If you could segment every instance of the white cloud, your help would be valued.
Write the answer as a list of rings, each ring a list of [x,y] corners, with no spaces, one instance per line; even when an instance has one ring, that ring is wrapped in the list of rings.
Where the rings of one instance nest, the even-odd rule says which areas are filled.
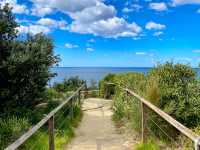
[[[131,7],[132,8],[136,11],[138,11],[143,8],[141,5],[137,4],[132,4]]]
[[[42,17],[47,16],[45,15],[52,14],[53,13],[53,9],[49,7],[38,5],[34,5],[32,9],[31,10],[31,15]]]
[[[85,9],[86,8],[96,5],[97,1],[98,2],[102,0],[66,0],[68,1],[64,0],[48,0],[48,4],[46,0],[31,0],[34,4],[39,5],[42,7],[47,7],[51,8],[56,9],[65,13],[69,13],[69,12],[71,13],[81,11]]]
[[[102,20],[105,20],[111,18],[112,18],[116,15],[116,11],[114,7],[112,6],[108,6],[102,3],[97,3],[97,4],[91,7],[88,7],[81,11],[70,13],[69,14],[71,17],[72,18],[75,20],[83,23],[88,22],[92,22],[100,20],[104,19]]]
[[[147,55],[147,53],[145,52],[137,52],[134,54],[139,55]]]
[[[80,46],[74,44],[68,43],[66,43],[65,46],[65,48],[70,48],[68,49],[77,48]]]
[[[53,28],[57,28],[63,30],[64,30],[68,29],[67,24],[67,22],[62,20],[61,21],[52,19],[50,18],[41,18],[41,19],[37,21],[37,24],[50,27]]]
[[[197,13],[200,13],[200,9],[199,10],[198,8]]]
[[[23,5],[17,4],[17,0],[1,0],[0,2],[1,6],[6,6],[4,5],[8,3],[10,7],[14,8],[12,10],[13,13],[18,14],[28,14],[29,12],[29,11],[26,6],[27,5]]]
[[[94,51],[94,49],[89,47],[85,49],[87,50],[86,51],[90,52]]]
[[[133,12],[134,10],[131,8],[126,7],[122,9],[122,12],[125,13]]]
[[[200,53],[200,49],[196,49],[196,50],[191,51],[194,53]]]
[[[33,21],[31,20],[26,19],[22,19],[16,18],[15,21],[20,24],[21,23],[33,23]]]
[[[47,4],[45,0],[32,0],[32,1],[35,5],[40,5],[40,7],[47,7],[55,10],[62,11],[62,12],[67,14],[73,19],[71,24],[68,29],[69,29],[69,31],[78,33],[83,34],[92,34],[97,36],[108,37],[106,38],[128,37],[133,37],[138,35],[142,30],[140,26],[133,22],[134,23],[129,23],[122,18],[120,18],[116,16],[117,12],[115,8],[114,7],[110,5],[106,5],[103,0],[68,0],[66,3],[66,0],[49,0]]]
[[[157,31],[159,32],[156,32],[152,35],[157,37],[163,34],[163,32],[161,31]]]
[[[166,26],[162,24],[156,23],[151,21],[147,23],[145,27],[146,29],[150,30],[154,29],[155,30],[161,30],[166,28]]]
[[[88,42],[93,43],[95,43],[95,40],[93,39],[89,39]]]
[[[68,29],[67,22],[62,20],[56,20],[48,18],[41,18],[41,19],[35,22],[35,21],[28,20],[24,19],[26,20],[21,19],[23,20],[16,19],[17,22],[21,23],[25,23],[27,25],[22,25],[18,27],[17,28],[19,34],[25,34],[29,33],[34,35],[39,33],[43,33],[47,34],[51,32],[52,32],[53,29],[67,30]]]
[[[163,2],[159,3],[150,3],[149,5],[150,9],[152,9],[156,11],[166,11],[168,9],[166,4]]]
[[[12,13],[21,14],[29,14],[29,11],[25,5],[16,5],[14,6],[12,11],[14,12]]]
[[[97,36],[101,36],[109,38],[128,37],[134,37],[138,35],[142,30],[140,26],[139,26],[135,23],[134,22],[129,24],[122,18],[115,17],[105,20],[101,20],[94,22],[84,24],[84,23],[76,21],[72,23],[70,27],[70,31],[84,34],[88,33],[93,34]]]
[[[131,5],[129,6],[131,7],[124,7],[122,10],[123,13],[127,13],[135,11],[137,12],[141,10],[139,9],[143,9],[141,8],[143,7],[138,4],[133,4]]]
[[[45,33],[46,34],[51,32],[51,30],[47,27],[39,25],[32,25],[26,26],[20,25],[22,26],[17,27],[17,29],[20,35],[21,34],[28,34],[29,33],[34,35],[40,33]]]
[[[192,4],[200,4],[200,0],[172,0],[173,5],[175,6],[179,5]]]
[[[140,40],[142,38],[140,37],[133,37],[133,40],[137,41],[135,40]]]
[[[48,26],[56,26],[57,24],[58,23],[54,20],[49,18],[43,18],[37,21],[37,23],[41,25]]]

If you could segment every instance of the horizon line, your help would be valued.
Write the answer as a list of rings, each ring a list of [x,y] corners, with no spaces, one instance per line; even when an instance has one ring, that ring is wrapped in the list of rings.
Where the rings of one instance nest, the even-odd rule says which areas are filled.
[[[151,66],[153,67],[147,66],[140,66],[142,67],[138,66],[119,66],[121,67],[113,66],[54,66],[50,68],[154,68],[157,66]],[[191,68],[196,69],[200,68],[197,66],[191,66]]]

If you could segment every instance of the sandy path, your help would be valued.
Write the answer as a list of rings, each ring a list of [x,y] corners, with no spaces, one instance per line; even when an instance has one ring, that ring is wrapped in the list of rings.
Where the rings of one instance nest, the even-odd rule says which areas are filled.
[[[114,125],[111,119],[112,115],[112,111],[110,109],[111,102],[108,100],[97,99],[91,98],[93,99],[86,99],[83,105],[84,112],[84,116],[82,121],[79,127],[76,131],[76,136],[66,148],[66,150],[132,150],[131,145],[130,147],[129,141],[126,140],[126,137],[121,134],[118,134]],[[93,108],[97,108],[97,109],[93,109]]]

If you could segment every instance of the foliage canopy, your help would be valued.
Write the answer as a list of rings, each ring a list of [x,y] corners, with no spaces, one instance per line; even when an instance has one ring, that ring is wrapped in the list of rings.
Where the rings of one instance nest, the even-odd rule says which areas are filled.
[[[0,107],[0,111],[1,115],[5,113],[15,113],[19,114],[18,110],[20,109],[20,112],[33,109],[37,104],[44,100],[43,96],[46,89],[47,82],[53,75],[49,70],[50,67],[57,63],[59,59],[58,56],[55,56],[53,50],[53,41],[48,37],[42,34],[32,35],[28,35],[25,40],[21,40],[17,39],[17,32],[16,27],[19,25],[15,22],[15,18],[12,13],[8,5],[5,5],[5,7],[0,7],[0,84],[0,101],[1,99]]]

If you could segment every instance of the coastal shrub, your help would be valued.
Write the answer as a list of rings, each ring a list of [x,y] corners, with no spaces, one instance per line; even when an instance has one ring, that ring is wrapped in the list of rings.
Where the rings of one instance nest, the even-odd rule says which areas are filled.
[[[114,91],[114,86],[109,86],[109,89],[108,86],[106,83],[110,82],[114,82],[115,76],[115,74],[108,74],[104,79],[99,82],[100,96],[104,98],[109,98],[107,99],[111,98],[111,95],[113,95],[115,90]]]
[[[64,97],[63,93],[59,91],[54,88],[49,88],[45,91],[47,92],[46,95],[48,99],[48,100],[52,100],[57,99],[64,98]]]
[[[11,114],[23,115],[25,113],[20,110],[33,110],[36,105],[46,100],[43,96],[46,89],[47,83],[52,76],[55,76],[49,70],[49,68],[56,64],[59,61],[58,56],[55,56],[53,50],[53,41],[48,37],[42,34],[33,35],[29,35],[23,39],[17,38],[17,32],[16,28],[18,25],[15,20],[16,20],[12,13],[12,9],[7,5],[3,6],[5,7],[0,7],[0,84],[0,97],[1,101],[0,106],[0,115]]]
[[[80,87],[84,82],[83,80],[79,79],[79,77],[77,76],[75,77],[70,77],[68,80],[66,77],[66,80],[65,78],[63,82],[59,83],[55,83],[53,86],[53,87],[57,92],[61,92],[64,93],[68,91],[73,91]]]
[[[11,142],[15,140],[27,130],[30,126],[30,125],[27,119],[23,118],[18,118],[14,116],[9,116],[11,117],[8,117],[4,119],[0,119],[0,149],[2,149],[2,150],[8,146]]]
[[[135,150],[160,150],[159,146],[157,145],[155,141],[151,140],[150,140],[146,143],[141,143],[137,145],[134,149]]]
[[[200,99],[199,101],[200,95],[198,91],[200,90],[198,79],[197,81],[196,76],[196,75],[194,70],[189,66],[180,64],[166,63],[167,64],[160,65],[156,68],[151,71],[148,75],[149,82],[154,81],[152,82],[156,82],[157,91],[154,92],[154,96],[155,94],[157,98],[155,105],[156,104],[162,109],[170,115],[185,125],[189,127],[192,127],[197,126],[200,120]]]
[[[59,115],[58,113],[55,117],[55,149],[57,150],[64,149],[66,145],[71,139],[74,135],[74,128],[78,126],[80,121],[81,121],[83,115],[81,109],[82,108],[78,105],[75,105],[73,108],[73,112],[69,111],[72,110],[69,106],[66,105],[66,106],[59,111]],[[25,144],[20,147],[21,150],[34,149],[41,150],[48,149],[48,140],[49,136],[48,134],[48,130],[47,126],[44,126],[44,127],[34,134]],[[73,113],[73,117],[72,119],[71,113]]]
[[[126,93],[122,92],[119,92],[121,93],[114,96],[115,101],[113,101],[113,108],[115,111],[113,116],[115,121],[118,122],[123,122],[125,125],[128,121],[129,122],[129,126],[133,129],[134,129],[135,133],[140,133],[141,131],[141,117],[140,102],[136,99],[132,97],[127,96]]]
[[[113,98],[114,100],[112,106],[113,104],[112,110],[113,108],[114,113],[113,117],[115,121],[119,121],[125,117],[125,109],[124,105],[125,106],[124,102],[125,98],[124,100],[124,95],[121,91],[117,90],[119,91],[116,91],[116,93]]]
[[[158,66],[150,71],[146,76],[142,74],[138,73],[129,73],[125,74],[113,75],[111,82],[113,82],[124,87],[127,87],[145,98],[150,101],[155,105],[156,105],[179,121],[185,125],[189,127],[193,127],[197,126],[200,120],[200,93],[198,92],[200,89],[200,82],[196,78],[196,74],[194,70],[190,66],[181,64],[175,64],[168,62]],[[109,82],[105,76],[105,81]]]
[[[154,68],[148,73],[146,75],[138,73],[126,73],[114,75],[110,81],[106,80],[108,82],[113,82],[123,87],[126,87],[140,95],[145,98],[158,107],[183,124],[188,127],[192,129],[199,126],[200,120],[200,82],[196,75],[196,72],[188,65],[179,64],[175,64],[171,62],[166,62],[165,64],[161,64]],[[139,101],[132,96],[130,97],[122,90],[115,87],[113,93],[113,103],[114,117],[116,121],[125,120],[133,125],[132,126],[135,130],[140,132],[141,122],[141,118],[140,105]],[[148,120],[153,120],[155,122],[166,132],[176,140],[177,140],[180,133],[176,130],[159,116],[152,112],[152,110],[148,110]],[[162,139],[162,141],[168,142],[167,138],[162,132],[158,132],[159,128],[153,123],[150,121],[148,123],[148,128],[152,131],[151,135],[156,137]],[[105,89],[107,88],[102,86]]]

